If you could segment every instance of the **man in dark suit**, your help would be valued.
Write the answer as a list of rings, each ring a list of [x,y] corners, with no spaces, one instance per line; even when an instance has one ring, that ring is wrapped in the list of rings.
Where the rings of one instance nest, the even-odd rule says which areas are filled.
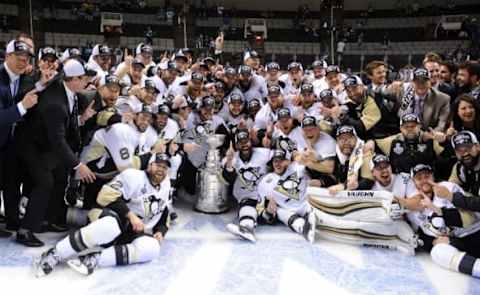
[[[42,242],[33,233],[39,231],[43,221],[46,218],[50,226],[60,229],[64,228],[66,208],[63,198],[69,172],[74,168],[83,181],[92,182],[96,177],[85,164],[80,162],[77,155],[81,148],[80,132],[79,127],[80,116],[79,107],[82,103],[83,96],[77,94],[85,88],[89,78],[96,72],[86,71],[81,62],[73,58],[65,62],[63,70],[63,76],[49,85],[40,96],[38,105],[19,136],[22,148],[21,157],[26,164],[28,172],[32,180],[32,190],[29,196],[29,200],[24,217],[17,232],[17,242],[32,247],[44,246]]]
[[[27,68],[29,59],[32,54],[27,44],[23,42],[13,40],[8,43],[6,50],[6,56],[4,64],[0,66],[0,186],[3,191],[7,224],[16,221],[18,214],[18,199],[11,197],[8,175],[17,174],[10,169],[15,169],[16,163],[12,163],[12,159],[16,158],[15,148],[13,143],[15,127],[30,108],[37,104],[37,89],[32,90],[33,84],[30,78],[24,74]],[[0,237],[6,237],[11,234],[0,229]]]

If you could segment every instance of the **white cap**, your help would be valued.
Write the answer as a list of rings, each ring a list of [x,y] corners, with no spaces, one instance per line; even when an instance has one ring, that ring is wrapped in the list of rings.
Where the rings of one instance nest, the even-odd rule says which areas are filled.
[[[91,76],[95,76],[96,72],[92,70],[86,70],[82,63],[75,59],[70,59],[65,62],[63,69],[65,77],[76,77],[86,75]]]
[[[14,40],[12,40],[7,44],[6,49],[6,54],[8,54],[16,52],[23,52],[27,53],[32,56],[33,56],[33,54],[31,48],[25,42]]]

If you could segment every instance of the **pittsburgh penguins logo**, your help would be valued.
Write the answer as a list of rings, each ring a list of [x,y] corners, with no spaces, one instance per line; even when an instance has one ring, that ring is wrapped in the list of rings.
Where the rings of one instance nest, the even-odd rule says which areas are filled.
[[[275,190],[285,196],[289,199],[299,200],[300,198],[300,186],[301,180],[297,172],[295,172],[288,176],[288,177],[284,179],[280,179],[277,186]]]
[[[241,168],[239,171],[240,176],[240,180],[242,184],[244,189],[251,190],[253,190],[256,186],[261,176],[260,173],[260,167],[249,167],[247,168]]]
[[[145,213],[145,217],[146,219],[150,219],[154,217],[156,215],[160,214],[163,208],[164,201],[155,197],[155,195],[148,195],[150,196],[145,196],[143,199]]]

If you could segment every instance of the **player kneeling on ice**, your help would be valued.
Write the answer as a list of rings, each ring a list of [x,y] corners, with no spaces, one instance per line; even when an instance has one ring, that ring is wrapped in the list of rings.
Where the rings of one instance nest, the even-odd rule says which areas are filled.
[[[272,223],[278,220],[290,227],[293,231],[304,235],[307,241],[313,243],[315,239],[315,216],[307,200],[306,188],[309,178],[306,174],[305,167],[295,162],[291,162],[291,154],[281,149],[277,149],[273,151],[272,162],[273,172],[266,174],[261,180],[258,186],[259,196],[265,200],[265,208],[262,212],[260,217],[268,223]]]
[[[417,209],[407,214],[414,228],[418,230],[420,238],[423,242],[423,248],[430,253],[433,261],[443,267],[456,271],[472,275],[476,277],[480,277],[480,263],[478,259],[480,255],[480,220],[478,215],[455,207],[448,197],[454,195],[460,196],[466,194],[458,185],[451,182],[445,182],[435,183],[431,166],[420,164],[413,168],[412,172],[413,178],[416,188],[416,193],[410,198],[418,200],[418,204]]]
[[[223,177],[230,183],[233,183],[233,195],[237,200],[239,204],[239,211],[238,215],[239,221],[239,225],[231,223],[227,225],[227,230],[233,234],[255,243],[256,239],[254,232],[257,222],[257,211],[256,207],[260,200],[258,192],[258,185],[262,176],[266,174],[267,170],[267,166],[270,156],[270,150],[263,148],[253,148],[248,130],[240,129],[235,134],[235,143],[236,153],[232,148],[227,151],[223,173]]]
[[[168,155],[158,153],[153,155],[146,171],[131,169],[125,170],[102,188],[97,197],[98,204],[102,206],[102,210],[95,209],[90,212],[91,223],[73,232],[35,260],[34,265],[37,276],[50,274],[58,263],[65,262],[73,269],[85,275],[91,274],[98,266],[102,267],[147,262],[157,257],[160,249],[159,243],[163,240],[168,228],[168,223],[169,214],[167,205],[169,201],[170,181],[168,174],[170,163]],[[99,216],[93,222],[93,215]],[[99,250],[98,246],[105,249]]]

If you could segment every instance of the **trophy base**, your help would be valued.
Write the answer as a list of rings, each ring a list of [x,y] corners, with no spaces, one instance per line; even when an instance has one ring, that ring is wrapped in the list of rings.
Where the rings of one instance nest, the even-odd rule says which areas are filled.
[[[225,213],[229,211],[231,207],[229,206],[222,207],[208,206],[196,204],[195,205],[193,209],[198,212],[208,214],[220,214]]]

